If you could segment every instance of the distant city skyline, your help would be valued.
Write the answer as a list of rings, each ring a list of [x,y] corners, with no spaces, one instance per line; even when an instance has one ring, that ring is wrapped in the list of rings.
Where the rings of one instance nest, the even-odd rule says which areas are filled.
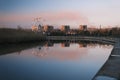
[[[31,28],[32,25],[34,25],[34,20],[35,18],[39,18],[41,19],[40,23],[42,24],[46,24],[56,26],[54,27],[59,27],[62,25],[70,25],[72,29],[73,28],[78,28],[80,24],[85,25],[83,24],[87,25],[91,26],[91,25],[99,27],[101,25],[103,26],[101,27],[108,26],[113,26],[120,25],[120,4],[120,0],[0,0],[0,23],[1,27],[6,26],[13,27],[11,28],[18,26],[16,25],[20,25],[24,28]]]

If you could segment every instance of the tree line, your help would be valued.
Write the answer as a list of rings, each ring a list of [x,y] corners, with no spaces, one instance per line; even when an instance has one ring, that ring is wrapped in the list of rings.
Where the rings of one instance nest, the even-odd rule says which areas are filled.
[[[120,37],[120,28],[119,27],[115,27],[113,28],[109,28],[97,29],[89,30],[83,31],[85,30],[72,29],[69,31],[68,32],[59,30],[59,29],[54,30],[48,33],[50,34],[47,35],[52,36],[89,36],[102,37]]]

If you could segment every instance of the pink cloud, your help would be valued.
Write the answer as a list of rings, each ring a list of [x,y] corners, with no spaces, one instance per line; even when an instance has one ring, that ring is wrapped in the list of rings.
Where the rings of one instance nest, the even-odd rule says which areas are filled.
[[[81,24],[89,24],[89,19],[88,21],[87,17],[85,17],[82,13],[78,12],[68,11],[60,11],[58,12],[45,12],[30,14],[32,13],[24,14],[15,14],[3,15],[5,16],[1,15],[3,16],[0,15],[0,22],[9,23],[19,23],[20,21],[20,23],[24,22],[22,23],[28,22],[30,24],[33,22],[34,18],[41,17],[42,19],[42,23],[44,24],[48,24],[55,25],[53,24],[60,25],[66,24],[71,25],[77,25],[79,26]]]
[[[89,22],[87,18],[82,14],[79,12],[74,12],[66,11],[62,11],[64,12],[59,12],[45,13],[41,13],[40,16],[41,16],[47,21],[45,22],[49,21],[47,22],[55,24],[54,23],[54,22],[57,23],[63,23],[70,24],[74,22],[74,23],[81,24],[89,24]]]

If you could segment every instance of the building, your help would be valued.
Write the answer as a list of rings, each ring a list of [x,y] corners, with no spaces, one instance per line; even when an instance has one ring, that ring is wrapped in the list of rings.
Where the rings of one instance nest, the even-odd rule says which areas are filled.
[[[33,27],[32,25],[32,31],[36,31],[34,32],[38,31],[38,26],[34,25]]]
[[[85,31],[87,31],[87,25],[80,25],[80,30]]]
[[[38,27],[37,25],[32,26],[32,31],[39,32],[43,32],[43,28],[39,23]]]
[[[70,31],[70,26],[68,25],[62,25],[61,27],[61,31],[68,32]]]
[[[54,27],[49,25],[45,25],[44,27],[43,25],[43,31],[48,32],[52,32],[54,29]]]
[[[38,28],[38,32],[43,32],[43,28],[39,23]]]

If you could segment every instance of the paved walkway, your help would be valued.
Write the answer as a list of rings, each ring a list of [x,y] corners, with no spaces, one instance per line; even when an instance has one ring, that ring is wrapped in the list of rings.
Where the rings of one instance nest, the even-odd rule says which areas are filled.
[[[110,56],[107,61],[96,75],[93,79],[94,80],[120,80],[120,39],[116,39],[117,42],[115,44]],[[104,79],[104,78],[108,78],[109,79]]]

